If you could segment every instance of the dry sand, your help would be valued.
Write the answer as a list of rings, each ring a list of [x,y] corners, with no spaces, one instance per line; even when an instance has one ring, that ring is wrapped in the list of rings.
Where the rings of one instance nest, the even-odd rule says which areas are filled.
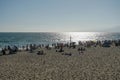
[[[46,54],[47,55],[39,55],[35,54],[39,49],[35,51],[32,53],[25,51],[18,52],[17,54],[10,55],[6,55],[0,56],[0,80],[120,80],[120,47],[115,47],[105,48],[95,47],[97,48],[91,47],[93,48],[87,48],[87,51],[84,52],[84,54],[80,54],[79,56],[77,49],[65,49],[65,52],[72,52],[72,56],[62,55],[58,52],[55,52],[55,49],[49,50],[44,50]]]

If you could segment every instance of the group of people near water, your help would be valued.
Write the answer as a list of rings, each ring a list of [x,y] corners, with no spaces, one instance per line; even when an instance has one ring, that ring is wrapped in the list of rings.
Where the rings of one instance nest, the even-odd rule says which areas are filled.
[[[70,53],[66,53],[64,50],[65,47],[70,48],[76,49],[76,45],[77,46],[75,42],[70,42],[72,43],[56,43],[52,44],[51,48],[49,44],[46,45],[42,44],[37,45],[35,44],[31,44],[24,46],[23,45],[21,50],[30,51],[29,52],[31,53],[38,48],[46,48],[47,50],[51,50],[53,47],[56,51],[57,52],[65,52],[61,54],[63,55],[67,55],[71,56],[72,55],[71,51]],[[118,46],[120,46],[120,40],[107,40],[101,41],[97,40],[99,41],[83,41],[85,42],[79,41],[78,44],[80,47],[77,47],[77,52],[78,50],[79,54],[84,53],[86,50],[86,48],[93,47],[91,46],[96,47],[98,46],[103,47],[111,47],[113,45],[117,47]],[[5,46],[0,52],[1,53],[3,54],[0,54],[0,55],[15,54],[19,51],[20,51],[20,49],[16,46],[11,46],[13,47],[9,46]],[[41,50],[37,52],[38,55],[42,55],[45,53],[43,52],[45,51]]]
[[[99,41],[101,40],[94,41],[90,40],[92,41],[87,41],[83,42],[79,41],[79,45],[82,45],[86,47],[92,47],[90,46],[98,47],[96,46],[105,47],[117,46],[115,47],[120,46],[120,39],[118,40],[107,40]]]
[[[3,54],[0,54],[1,55],[5,55],[14,54],[18,51],[18,47],[16,46],[11,47],[9,46],[4,46],[6,47],[2,48],[1,53]]]

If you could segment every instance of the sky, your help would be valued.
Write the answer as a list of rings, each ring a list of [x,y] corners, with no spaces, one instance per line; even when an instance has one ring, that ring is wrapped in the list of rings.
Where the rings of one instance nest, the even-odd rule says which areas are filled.
[[[79,32],[79,31],[86,32],[108,31],[114,29],[114,31],[118,31],[118,27],[120,30],[120,0],[0,0],[0,32],[67,32],[65,31],[70,32],[74,31]]]

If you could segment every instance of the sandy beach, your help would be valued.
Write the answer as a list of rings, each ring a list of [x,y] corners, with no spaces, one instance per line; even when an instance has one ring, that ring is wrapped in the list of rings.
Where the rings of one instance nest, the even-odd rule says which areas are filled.
[[[114,46],[109,48],[97,47],[86,48],[86,51],[83,53],[79,54],[77,50],[78,49],[72,49],[64,48],[64,52],[71,52],[72,54],[71,56],[67,55],[62,55],[62,53],[54,51],[56,50],[54,49],[48,50],[44,48],[39,48],[34,51],[31,53],[27,51],[20,51],[16,53],[18,54],[6,55],[0,56],[0,80],[120,80],[120,47],[114,47]],[[45,54],[46,55],[38,55],[36,54],[38,50],[43,50]]]
[[[0,0],[0,80],[120,80],[120,0]]]

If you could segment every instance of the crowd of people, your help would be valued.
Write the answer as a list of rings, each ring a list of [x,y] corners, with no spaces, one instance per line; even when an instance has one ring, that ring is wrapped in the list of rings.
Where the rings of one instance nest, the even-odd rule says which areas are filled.
[[[18,47],[16,46],[11,47],[9,46],[5,46],[5,48],[2,48],[1,52],[3,56],[4,55],[16,54],[17,50],[18,52]]]
[[[3,47],[1,51],[2,55],[13,54],[18,53],[16,52],[22,50],[29,51],[31,53],[38,48],[44,48],[48,50],[51,50],[53,47],[56,51],[57,52],[64,52],[64,48],[66,47],[70,49],[71,48],[76,49],[76,45],[77,46],[75,42],[70,42],[72,43],[64,43],[66,44],[62,43],[56,43],[52,44],[51,48],[49,44],[47,45],[41,44],[37,45],[35,44],[31,44],[24,46],[22,46],[22,49],[20,49],[16,46],[11,46],[13,47],[9,46],[5,46],[4,49]],[[94,47],[98,47],[96,46],[102,47],[106,47],[117,46],[115,47],[120,46],[120,40],[107,40],[101,41],[97,40],[99,41],[83,41],[85,42],[80,41],[78,42],[78,46],[81,46],[77,48],[77,49],[79,53],[79,54],[84,53],[84,51],[87,49],[85,48]],[[37,54],[39,55],[43,55],[44,53],[44,52],[42,49],[40,52],[39,50]],[[62,53],[62,55],[70,55],[71,56],[72,55],[71,52],[69,53]]]

